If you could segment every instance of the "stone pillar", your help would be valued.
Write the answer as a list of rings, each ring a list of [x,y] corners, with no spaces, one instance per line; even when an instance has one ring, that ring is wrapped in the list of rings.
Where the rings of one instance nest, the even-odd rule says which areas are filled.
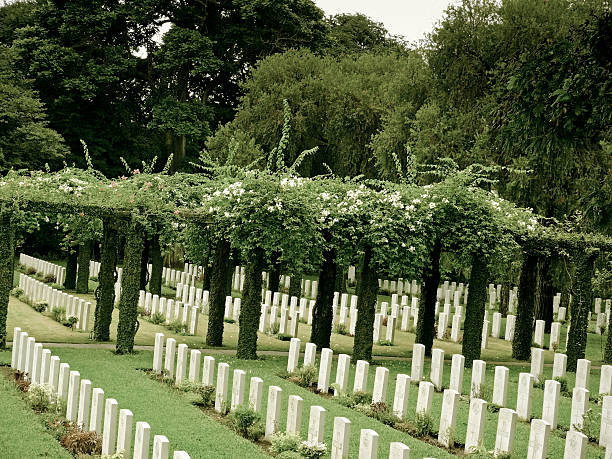
[[[328,348],[324,348],[321,352],[321,356],[319,372],[318,377],[317,387],[319,391],[323,393],[327,393],[329,388],[332,361],[333,357],[333,351]]]
[[[415,343],[413,347],[413,351],[411,363],[411,380],[416,383],[420,382],[423,378],[424,357],[425,353],[425,346],[419,343]]]
[[[434,389],[432,382],[422,381],[419,384],[419,388],[417,402],[416,410],[417,414],[425,414],[429,415],[431,411],[432,400]]]
[[[336,383],[341,393],[346,393],[348,386],[348,382],[350,370],[350,355],[344,354],[340,354],[338,357],[338,364],[336,374]],[[334,395],[337,396],[338,394],[338,389],[334,389]]]
[[[410,377],[405,374],[398,374],[396,378],[396,382],[394,398],[393,409],[393,414],[399,418],[403,420],[405,418],[407,410],[410,386]]]
[[[501,407],[505,407],[507,398],[507,389],[509,377],[509,369],[504,366],[496,366],[495,369],[494,385],[493,390],[492,404]]]
[[[517,406],[516,410],[518,415],[519,420],[529,422],[531,415],[532,396],[533,382],[534,378],[532,374],[528,373],[519,373],[519,379],[517,401]]]
[[[70,381],[68,391],[66,414],[66,419],[72,422],[76,422],[77,420],[78,401],[80,381],[80,373],[77,371],[70,371]]]
[[[215,411],[220,413],[224,413],[226,409],[226,405],[228,393],[229,375],[229,364],[223,362],[218,364],[217,381],[216,388],[215,407]]]
[[[576,378],[576,382],[575,387],[579,387],[581,388],[588,389],[589,387],[590,376],[591,362],[586,359],[578,359],[577,361]]]
[[[160,373],[162,370],[162,362],[164,346],[164,333],[156,333],[155,338],[155,342],[153,362],[153,369],[156,373]]]
[[[462,387],[464,372],[464,365],[465,359],[463,355],[459,354],[454,354],[452,357],[452,362],[450,380],[449,388],[461,394],[462,392]]]
[[[282,389],[277,386],[269,386],[267,405],[267,410],[265,430],[265,439],[270,440],[273,434],[277,432],[279,428],[282,399]]]
[[[336,417],[334,420],[333,436],[332,440],[331,455],[331,459],[344,459],[349,457],[350,431],[350,420],[344,417]]]
[[[472,364],[472,372],[470,393],[470,397],[483,398],[482,389],[485,383],[486,371],[486,362],[482,360],[474,360]]]
[[[186,375],[188,345],[184,344],[179,344],[178,347],[177,359],[176,370],[175,383],[178,387],[184,380]]]
[[[127,409],[121,409],[119,413],[119,420],[117,438],[116,454],[122,451],[124,452],[124,457],[129,457],[131,452],[131,446],[133,423],[133,413]]]
[[[534,341],[538,346],[543,347],[544,343],[544,337],[545,321],[543,320],[536,320],[535,326]]]
[[[296,371],[298,367],[299,362],[300,344],[300,338],[291,338],[288,357],[287,370],[288,373],[292,373]]]
[[[298,435],[300,435],[301,427],[302,410],[303,406],[303,400],[300,396],[296,395],[290,395],[288,400],[287,419],[286,432]]]
[[[48,349],[43,349],[42,352],[40,371],[40,375],[39,380],[40,384],[48,384],[49,382],[50,361],[51,357],[51,351]]]
[[[309,419],[308,442],[314,443],[312,442],[323,443],[324,441],[324,429],[325,423],[326,411],[323,407],[319,406],[311,406]]]
[[[530,374],[534,377],[536,381],[541,381],[543,372],[543,366],[544,360],[543,349],[537,348],[532,348],[531,353],[531,367]]]
[[[453,447],[455,439],[454,436],[459,398],[460,394],[456,391],[451,389],[445,389],[443,396],[442,407],[439,430],[438,437],[438,442],[447,447]]]
[[[117,431],[117,426],[118,404],[116,400],[111,398],[106,400],[105,406],[103,435],[102,448],[102,455],[112,455],[115,451],[115,442]]]
[[[559,322],[555,322],[551,324],[550,340],[549,347],[550,351],[554,351],[559,348],[560,342],[560,331],[561,325]]]
[[[305,344],[305,352],[304,357],[303,366],[313,366],[315,365],[316,355],[316,348],[317,348],[316,344],[310,342]]]
[[[80,382],[79,403],[78,402],[77,424],[78,426],[85,431],[91,430],[89,427],[89,421],[91,398],[91,391],[92,387],[90,380],[85,379]]]
[[[376,370],[375,380],[373,394],[372,399],[372,403],[379,403],[381,402],[386,403],[386,395],[388,382],[389,370],[384,367],[377,367]]]
[[[507,341],[512,341],[514,336],[515,325],[516,321],[516,316],[514,315],[507,315],[506,320],[506,326],[504,339]]]
[[[89,431],[95,431],[98,435],[102,435],[102,422],[104,411],[104,391],[100,388],[94,388],[92,392],[91,410],[90,414],[89,425]]]
[[[557,428],[558,418],[558,409],[560,397],[560,382],[553,380],[546,380],[545,384],[542,414],[542,419],[550,424],[551,430],[555,430]]]
[[[528,448],[527,459],[546,459],[547,457],[548,446],[550,434],[550,425],[541,419],[534,419],[531,421],[531,425]]]
[[[148,459],[149,448],[150,442],[150,436],[151,430],[150,425],[146,422],[136,422],[136,431],[134,443],[134,450],[133,459]]]
[[[554,357],[553,370],[552,378],[565,378],[566,374],[567,357],[565,354],[555,353]]]
[[[574,387],[572,395],[571,417],[570,426],[570,430],[578,430],[582,429],[584,420],[584,415],[588,408],[589,395],[589,391],[581,387]]]
[[[204,358],[202,378],[202,386],[207,386],[214,385],[215,360],[215,358],[211,356],[205,356]]]
[[[517,412],[508,408],[503,408],[499,410],[495,447],[495,452],[496,456],[504,454],[511,454],[513,451],[517,420]]]
[[[359,459],[378,459],[378,444],[379,436],[374,430],[370,429],[362,429],[360,434]]]
[[[173,338],[168,338],[166,342],[166,350],[164,368],[167,372],[170,377],[174,374],[175,357],[176,349],[176,340]]]
[[[59,368],[58,385],[58,397],[63,400],[66,400],[68,394],[68,390],[70,374],[70,368],[69,364],[65,363],[61,363]]]
[[[368,373],[369,369],[369,362],[362,360],[358,360],[356,363],[356,368],[354,384],[353,388],[353,392],[366,392],[367,390]]]
[[[436,390],[440,391],[442,388],[442,382],[444,363],[444,350],[435,348],[437,349],[432,349],[432,355],[431,366],[430,379],[434,386]]]
[[[469,415],[465,445],[465,452],[469,454],[476,451],[482,442],[484,433],[487,410],[487,402],[484,400],[476,398],[472,398],[470,401]]]
[[[232,389],[231,402],[231,411],[233,411],[237,408],[244,403],[244,393],[246,381],[246,375],[245,371],[239,369],[235,369],[233,373]]]
[[[261,410],[262,399],[263,391],[263,380],[258,377],[252,377],[250,381],[249,396],[249,406],[253,411],[260,412]]]

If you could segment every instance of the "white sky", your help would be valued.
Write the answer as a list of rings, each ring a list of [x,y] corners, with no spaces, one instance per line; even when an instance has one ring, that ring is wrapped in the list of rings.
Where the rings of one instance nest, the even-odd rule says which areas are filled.
[[[451,4],[457,4],[458,0],[314,0],[318,7],[322,9],[327,16],[342,13],[354,13],[358,12],[364,14],[377,22],[381,22],[392,35],[401,35],[411,43],[425,37],[425,33],[432,32],[434,24],[442,18],[444,10]]]

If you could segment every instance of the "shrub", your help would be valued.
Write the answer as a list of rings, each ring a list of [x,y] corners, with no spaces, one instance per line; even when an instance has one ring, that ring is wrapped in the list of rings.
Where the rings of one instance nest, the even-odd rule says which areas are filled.
[[[15,383],[19,390],[23,392],[28,392],[30,384],[29,380],[26,379],[26,373],[21,371],[15,371],[14,376]]]
[[[289,334],[283,333],[279,333],[276,338],[282,341],[290,341],[293,337]]]
[[[572,396],[568,389],[568,383],[567,378],[563,377],[555,377],[554,380],[560,383],[560,391],[561,395],[565,396],[570,397]]]
[[[94,431],[85,432],[75,426],[68,431],[60,440],[61,445],[72,454],[77,457],[83,455],[100,455],[102,447],[102,438]]]
[[[327,450],[327,446],[323,443],[304,441],[299,445],[299,453],[304,457],[310,459],[316,459],[320,458],[326,454]]]
[[[230,323],[231,324],[235,323],[235,320],[231,318],[224,318],[224,322],[226,323]]]
[[[55,275],[51,274],[46,274],[45,276],[44,274],[43,281],[45,283],[54,283],[56,282],[56,278]]]
[[[183,392],[197,392],[200,386],[198,383],[190,380],[183,380],[180,384],[176,385],[177,389]]]
[[[66,313],[66,311],[64,307],[56,307],[51,311],[51,315],[54,320],[60,323],[62,323],[64,320]]]
[[[14,287],[11,291],[11,295],[17,298],[21,298],[24,294],[25,293],[23,289],[19,287]]]
[[[423,412],[417,412],[415,418],[415,423],[414,421],[417,436],[423,437],[424,436],[429,436],[433,435],[434,431],[434,425],[432,417],[428,414]]]
[[[349,331],[346,325],[342,323],[337,323],[334,328],[334,332],[339,334],[342,335],[348,335],[349,333]]]
[[[36,270],[34,267],[30,267],[26,268],[26,274],[31,275],[36,274],[37,271]]]
[[[76,323],[78,322],[78,318],[73,316],[70,316],[65,320],[61,322],[62,324],[63,325],[70,328],[73,328]]]
[[[157,325],[163,324],[165,322],[165,318],[163,314],[158,312],[155,313],[150,316],[150,322]]]
[[[601,421],[601,415],[596,413],[589,407],[583,417],[583,423],[582,427],[574,425],[575,429],[580,432],[587,436],[590,442],[598,443],[600,437],[598,437]]]
[[[98,282],[98,277],[96,276],[90,276],[90,280],[96,282]]]
[[[196,392],[201,398],[200,404],[205,407],[209,407],[213,406],[215,399],[215,395],[216,389],[214,385],[208,385],[204,386],[199,386]]]
[[[297,369],[297,370],[289,375],[288,379],[298,385],[302,387],[308,388],[314,386],[316,382],[317,378],[317,372],[316,368],[312,365],[307,365]]]
[[[377,402],[375,403],[371,403],[370,407],[370,411],[369,415],[374,418],[385,424],[393,427],[396,423],[401,420],[391,413],[388,407],[385,402]]]
[[[274,322],[276,323],[271,324],[268,330],[268,333],[272,335],[274,335],[278,333],[279,332],[279,328],[280,326],[278,322]]]
[[[285,452],[293,452],[297,453],[299,449],[301,443],[301,439],[298,435],[284,432],[278,432],[271,436],[271,444],[270,451],[274,454],[279,455]]]
[[[259,438],[252,438],[249,436],[256,432],[259,433],[262,429],[253,429],[253,426],[258,423],[261,424],[261,415],[257,412],[253,410],[248,406],[244,405],[245,406],[240,406],[229,414],[229,419],[234,430],[240,435],[250,440],[255,441],[259,440]]]
[[[40,313],[42,313],[46,311],[48,306],[47,302],[43,301],[37,301],[32,304],[32,308],[36,311]]]
[[[138,307],[137,310],[138,316],[143,317],[149,317],[151,316],[151,312],[147,310],[143,307]]]
[[[179,334],[184,332],[185,328],[184,324],[178,319],[175,319],[170,322],[166,325],[166,329],[167,328],[175,333]]]
[[[341,405],[353,408],[357,405],[370,405],[372,400],[372,395],[368,393],[358,391],[342,396],[335,398]]]
[[[391,341],[385,340],[380,340],[378,344],[382,346],[393,346],[393,343]]]
[[[26,401],[34,411],[41,413],[49,411],[58,407],[58,398],[52,386],[47,384],[42,385],[40,384],[31,384],[27,393]]]

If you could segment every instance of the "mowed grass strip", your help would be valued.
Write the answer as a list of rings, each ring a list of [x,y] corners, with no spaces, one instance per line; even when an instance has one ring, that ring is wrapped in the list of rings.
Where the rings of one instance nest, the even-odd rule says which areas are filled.
[[[39,416],[33,412],[21,397],[19,392],[12,382],[8,381],[2,372],[0,374],[0,458],[25,459],[42,457],[65,458],[72,458],[70,454],[60,446],[59,442],[46,431]],[[2,362],[7,361],[3,355]]]
[[[167,387],[151,379],[138,368],[151,365],[152,353],[148,352],[134,355],[118,356],[107,350],[92,350],[53,348],[52,353],[60,357],[62,362],[70,363],[70,369],[79,371],[82,379],[91,379],[93,388],[100,387],[105,391],[105,398],[116,398],[120,409],[130,409],[134,415],[134,422],[145,421],[151,425],[151,452],[154,435],[164,435],[169,439],[171,450],[186,450],[191,458],[226,459],[239,457],[246,458],[262,458],[269,457],[257,446],[237,435],[232,431],[202,413],[199,408],[186,402],[184,397]],[[16,426],[6,441],[24,441],[27,437],[19,426],[21,413],[17,412],[13,417],[10,411],[1,410],[2,414],[9,413],[2,421]],[[10,352],[0,352],[0,358],[3,363],[10,362]],[[0,454],[0,457],[38,457],[33,455],[16,456]],[[70,455],[51,454],[50,457],[70,457]]]

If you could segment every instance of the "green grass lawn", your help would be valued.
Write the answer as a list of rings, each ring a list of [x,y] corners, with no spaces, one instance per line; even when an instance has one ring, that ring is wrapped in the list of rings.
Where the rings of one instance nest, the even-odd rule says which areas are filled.
[[[21,398],[18,391],[12,382],[7,381],[4,375],[0,371],[0,458],[25,459],[44,457],[65,458],[73,457],[46,431],[37,415],[31,410]],[[2,361],[5,362],[7,353],[0,353]]]
[[[136,420],[145,420],[151,424],[153,434],[164,434],[170,439],[172,449],[184,449],[194,457],[216,458],[221,457],[234,457],[242,453],[247,457],[259,457],[265,455],[257,447],[236,436],[230,430],[211,419],[190,403],[196,398],[193,394],[183,394],[149,378],[139,369],[152,367],[152,351],[143,351],[130,356],[116,356],[108,350],[63,348],[53,348],[53,353],[79,371],[82,378],[90,378],[94,387],[102,387],[107,395],[117,399],[120,406],[132,410]],[[388,457],[389,442],[400,441],[411,447],[411,458],[433,457],[442,458],[451,456],[448,452],[384,425],[380,422],[339,404],[333,399],[317,395],[278,376],[286,367],[286,357],[271,356],[255,361],[237,360],[233,357],[211,353],[216,357],[218,363],[224,361],[230,363],[230,394],[232,373],[235,368],[247,371],[247,388],[251,376],[258,376],[264,379],[263,413],[266,408],[267,390],[270,385],[279,385],[283,390],[283,403],[281,427],[285,426],[288,395],[300,395],[304,400],[302,420],[302,437],[306,436],[309,410],[312,405],[322,405],[327,411],[325,442],[330,445],[334,416],[345,416],[351,420],[351,458],[358,450],[360,429],[373,428],[379,435],[379,457]],[[410,363],[394,360],[382,360],[376,364],[387,366],[390,372],[387,402],[392,405],[396,374],[401,373],[410,374]],[[530,424],[519,422],[515,439],[516,457],[526,457]],[[469,404],[467,400],[460,401],[455,439],[462,444],[466,434]],[[518,376],[521,371],[529,371],[528,367],[510,367],[510,378],[507,407],[516,408]],[[487,413],[484,447],[488,450],[494,449],[498,413]],[[551,434],[548,458],[563,457],[564,437],[559,430]],[[559,412],[559,425],[569,427],[571,398],[561,397]],[[434,393],[432,416],[437,431],[441,413],[442,393]],[[543,394],[542,389],[534,389],[532,411],[534,417],[541,417]],[[493,387],[494,365],[488,365],[485,393],[489,401]],[[409,418],[415,412],[418,389],[414,384],[410,390],[408,408]],[[592,370],[590,382],[591,394],[597,395],[600,371]],[[604,458],[604,451],[590,443],[587,458]],[[467,368],[464,377],[463,394],[469,390],[472,372]],[[370,365],[368,391],[373,391],[375,365]],[[444,373],[444,385],[448,386],[450,375],[450,362],[446,363]],[[591,401],[590,407],[596,417],[601,411],[600,407]],[[0,353],[0,361],[9,362],[10,353]],[[570,390],[574,384],[574,375],[568,373],[568,383]],[[544,377],[550,378],[553,370],[546,367]],[[429,362],[425,362],[425,376],[429,376]],[[354,369],[352,365],[349,386],[353,383]],[[335,361],[331,381],[335,380]],[[231,445],[231,451],[224,445]],[[4,457],[2,447],[0,456]]]

